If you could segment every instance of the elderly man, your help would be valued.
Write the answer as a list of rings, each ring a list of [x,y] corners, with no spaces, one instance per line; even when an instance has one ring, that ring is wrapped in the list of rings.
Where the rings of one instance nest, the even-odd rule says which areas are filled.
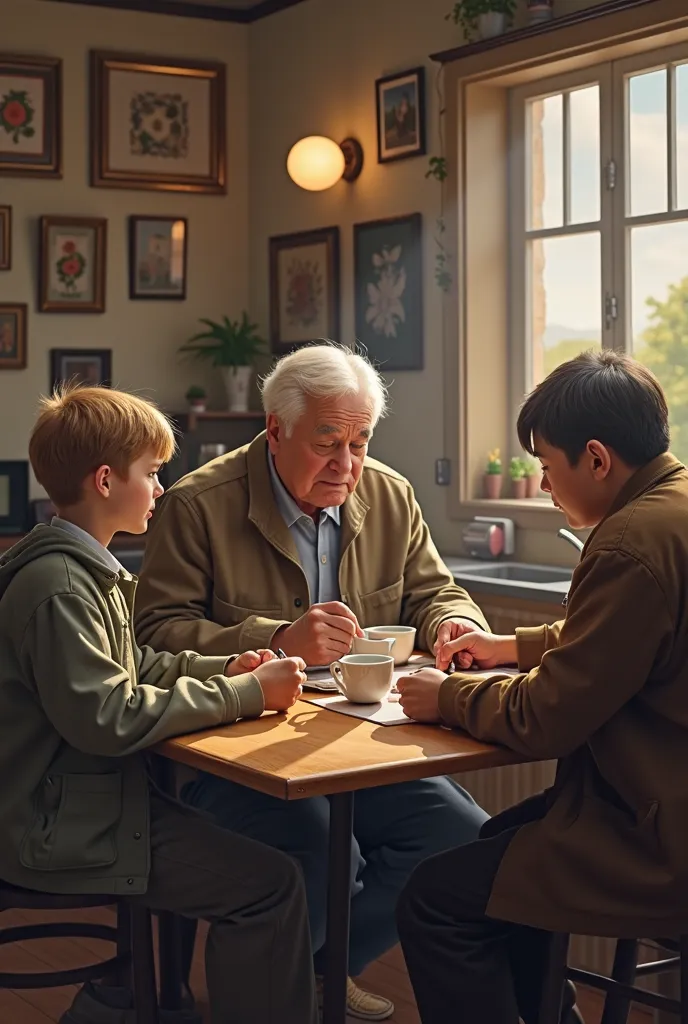
[[[138,592],[136,625],[140,642],[171,652],[192,649],[209,655],[269,647],[302,656],[310,665],[324,665],[347,653],[364,626],[402,623],[418,627],[418,645],[428,650],[486,624],[480,610],[454,581],[439,557],[408,480],[366,455],[374,428],[385,411],[386,393],[381,378],[366,359],[340,346],[321,344],[300,349],[280,361],[263,383],[267,430],[247,446],[211,462],[175,484],[163,499],[150,533]],[[394,914],[397,896],[413,868],[429,855],[474,840],[487,816],[464,790],[445,777],[359,791],[355,803],[350,955],[351,972],[355,976],[396,942]],[[218,824],[289,852],[302,863],[307,890],[316,972],[320,973],[325,934],[329,803],[324,796],[288,803],[206,774],[186,787],[183,795],[192,805],[211,812]],[[349,1014],[363,1020],[384,1020],[394,1012],[390,1001],[364,991],[349,981]]]

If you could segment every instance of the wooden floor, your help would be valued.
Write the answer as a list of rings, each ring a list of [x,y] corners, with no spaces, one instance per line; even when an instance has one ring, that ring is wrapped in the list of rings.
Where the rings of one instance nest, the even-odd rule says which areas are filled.
[[[42,971],[65,968],[111,954],[111,947],[97,940],[81,939],[41,940],[0,947],[0,971]],[[0,991],[0,1024],[54,1024],[73,1000],[76,990],[73,985],[59,989]],[[391,998],[397,1007],[390,1024],[420,1024],[413,996],[400,949],[397,947],[367,970],[361,981],[365,988]],[[43,920],[84,920],[110,923],[108,912],[101,909],[81,912],[32,914],[16,911],[4,912],[0,917],[0,928]],[[202,940],[197,943],[192,976],[192,986],[206,1023],[210,1021],[204,975]],[[599,1024],[601,1013],[601,1001],[596,993],[579,989],[579,1005],[587,1024]],[[629,1018],[629,1024],[651,1024],[652,1014],[634,1009]]]

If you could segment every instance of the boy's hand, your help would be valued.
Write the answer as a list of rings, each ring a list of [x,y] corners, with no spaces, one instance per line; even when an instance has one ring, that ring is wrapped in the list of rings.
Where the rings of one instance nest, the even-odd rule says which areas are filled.
[[[445,673],[431,668],[424,668],[412,674],[399,678],[396,685],[398,690],[401,695],[399,703],[408,717],[421,722],[437,722],[441,720],[439,709],[439,693],[442,683],[448,678]]]
[[[305,663],[301,657],[292,657],[284,659],[273,659],[262,664],[252,671],[258,679],[264,696],[265,710],[283,711],[292,706],[301,695],[303,685],[306,681]]]
[[[432,651],[436,656],[442,647],[451,642],[466,634],[474,632],[477,628],[476,623],[471,620],[459,618],[445,620],[438,627],[437,637]],[[464,660],[461,665],[462,668],[469,668],[472,660],[468,654],[464,654]],[[437,667],[442,668],[438,663]]]
[[[475,630],[445,644],[436,651],[436,667],[441,670],[447,670],[453,659],[460,670],[470,668],[473,664],[480,669],[490,669],[497,666],[517,663],[516,636],[501,636]]]
[[[251,651],[245,652],[232,661],[226,666],[225,675],[230,677],[245,673],[254,672],[260,665],[277,658],[271,650],[262,649],[257,651]]]

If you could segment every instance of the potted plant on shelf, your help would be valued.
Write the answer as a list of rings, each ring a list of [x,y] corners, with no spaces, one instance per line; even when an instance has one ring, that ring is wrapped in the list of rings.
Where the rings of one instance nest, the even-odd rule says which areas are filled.
[[[526,492],[526,498],[536,498],[539,494],[542,477],[542,472],[540,464],[533,457],[528,457],[523,460],[525,470]]]
[[[525,462],[519,457],[514,457],[510,460],[509,471],[512,482],[513,496],[516,499],[523,499],[526,494]]]
[[[196,413],[202,413],[206,411],[206,406],[207,400],[206,391],[201,387],[197,385],[191,385],[188,389],[185,395],[190,411]]]
[[[245,310],[240,320],[232,321],[225,315],[220,323],[204,318],[199,319],[208,329],[195,335],[180,347],[180,352],[211,361],[211,366],[222,368],[227,393],[229,410],[235,412],[248,412],[249,388],[255,358],[263,350],[264,342],[257,332],[257,324],[251,323]]]
[[[505,32],[507,28],[511,27],[516,8],[516,0],[457,0],[447,18],[456,24],[460,25],[468,42],[473,41],[476,35],[482,39],[492,38]]]
[[[485,494],[488,499],[498,499],[501,493],[502,477],[502,464],[500,454],[500,449],[496,448],[488,454],[488,459],[484,476]]]

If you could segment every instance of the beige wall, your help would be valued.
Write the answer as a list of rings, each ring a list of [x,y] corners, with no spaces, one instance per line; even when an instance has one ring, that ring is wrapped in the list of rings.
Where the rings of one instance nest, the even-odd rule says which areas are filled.
[[[0,458],[24,458],[38,394],[49,387],[49,349],[56,347],[112,347],[114,382],[126,388],[144,389],[167,408],[182,409],[188,382],[210,383],[208,371],[178,361],[176,349],[194,330],[199,316],[238,315],[248,302],[247,121],[247,32],[245,26],[29,0],[0,0],[1,51],[56,56],[63,58],[64,110],[64,176],[61,181],[0,177],[0,203],[13,206],[13,259],[11,272],[0,272],[0,301],[29,303],[28,369],[0,372]],[[88,184],[88,51],[92,48],[224,61],[227,65],[228,195],[216,196],[90,188]],[[107,217],[109,234],[105,315],[37,313],[38,218],[44,214]],[[128,214],[176,215],[189,217],[188,301],[129,301],[126,235]],[[33,495],[42,493],[35,484]]]

